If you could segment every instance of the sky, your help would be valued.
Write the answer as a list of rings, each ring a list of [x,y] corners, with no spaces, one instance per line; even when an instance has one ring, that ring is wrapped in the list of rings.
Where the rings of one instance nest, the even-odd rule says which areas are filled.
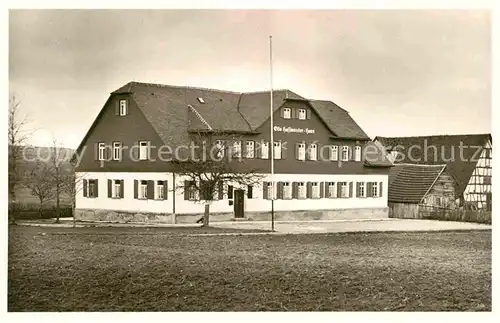
[[[489,11],[472,10],[441,11],[433,10],[406,11],[386,10],[304,10],[300,11],[228,10],[11,10],[9,14],[9,93],[15,95],[35,132],[30,143],[37,145],[50,145],[53,137],[68,147],[76,149],[112,91],[131,81],[193,86],[240,91],[268,90],[270,85],[269,58],[269,34],[273,39],[273,83],[275,89],[289,89],[302,96],[313,99],[331,100],[347,110],[369,136],[406,136],[444,134],[491,133],[491,32]]]

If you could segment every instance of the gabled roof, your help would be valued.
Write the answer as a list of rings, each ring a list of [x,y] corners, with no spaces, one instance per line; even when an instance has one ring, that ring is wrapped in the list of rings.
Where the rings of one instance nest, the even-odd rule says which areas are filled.
[[[391,168],[389,175],[388,202],[405,203],[419,203],[431,188],[441,174],[445,169],[447,165],[429,165],[407,164],[398,164]]]
[[[269,119],[270,91],[245,93],[211,89],[134,82],[130,82],[111,93],[130,93],[147,119],[165,142],[171,142],[182,134],[187,136],[187,131],[205,130],[210,129],[221,131],[253,132]],[[289,90],[274,90],[273,95],[273,108],[275,112],[287,100],[302,100],[308,103],[316,112],[330,130],[334,136],[355,138],[362,140],[369,140],[369,138],[346,111],[329,101],[308,100]],[[197,99],[202,97],[203,103]],[[186,138],[178,138],[182,141]]]
[[[447,170],[457,181],[458,185],[458,189],[457,193],[461,195],[464,191],[475,168],[483,147],[489,139],[491,142],[491,134],[469,134],[465,135],[447,135],[404,137],[383,137],[377,136],[374,140],[379,142],[385,147],[387,152],[394,150],[400,152],[394,163],[406,163],[426,165],[447,165]],[[461,145],[463,153],[461,154]]]
[[[311,100],[310,102],[313,107],[321,118],[323,119],[330,129],[336,136],[349,138],[370,139],[367,135],[352,118],[347,111],[330,101],[320,100]]]

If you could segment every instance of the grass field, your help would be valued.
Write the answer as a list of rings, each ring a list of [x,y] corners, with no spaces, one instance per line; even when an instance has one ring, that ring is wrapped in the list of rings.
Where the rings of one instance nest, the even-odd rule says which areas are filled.
[[[11,227],[9,231],[8,311],[299,311],[353,311],[357,310],[372,311],[464,311],[491,311],[491,231],[418,233],[323,234],[311,235],[194,236],[189,233],[207,232],[207,229],[83,228],[65,228]]]

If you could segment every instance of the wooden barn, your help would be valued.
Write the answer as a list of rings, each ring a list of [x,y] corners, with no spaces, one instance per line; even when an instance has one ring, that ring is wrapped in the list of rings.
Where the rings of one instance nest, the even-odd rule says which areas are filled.
[[[458,182],[449,172],[446,165],[397,164],[391,169],[389,179],[389,189],[388,193],[389,213],[390,217],[401,218],[424,218],[431,217],[432,213],[439,212],[445,212],[449,210],[455,210],[458,206],[457,200],[458,186]]]

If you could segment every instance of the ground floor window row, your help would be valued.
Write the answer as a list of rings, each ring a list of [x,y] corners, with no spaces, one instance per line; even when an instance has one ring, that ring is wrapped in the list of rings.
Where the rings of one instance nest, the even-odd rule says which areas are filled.
[[[276,182],[265,182],[263,188],[263,197],[266,199],[272,199],[274,194],[274,199],[303,199],[336,198],[351,198],[354,196],[362,198],[365,197],[382,197],[382,192],[383,182],[354,182],[350,181],[330,182],[281,182]]]
[[[134,186],[134,199],[143,199],[166,200],[168,196],[168,180],[134,180],[133,184]],[[124,186],[125,184],[123,179],[107,179],[107,198],[118,199],[124,198]],[[83,197],[96,198],[99,196],[98,187],[98,179],[83,179]]]
[[[274,194],[274,199],[350,198],[355,196],[360,198],[369,197],[382,197],[383,186],[383,182],[356,182],[350,181],[328,182],[293,182],[277,181],[272,186],[272,182],[263,182],[263,199],[272,199]],[[208,196],[212,196],[211,200],[233,199],[235,186],[219,183],[215,189],[210,185],[204,186],[202,182],[198,187],[194,181],[184,181],[183,187],[184,195],[184,200],[206,200]],[[165,200],[168,198],[168,180],[134,180],[134,199],[142,199]],[[125,184],[123,179],[107,179],[107,198],[120,199],[124,198],[124,186]],[[83,197],[94,198],[99,196],[97,179],[85,179],[83,182]],[[245,190],[247,199],[254,198],[254,191],[253,186],[247,185]]]

